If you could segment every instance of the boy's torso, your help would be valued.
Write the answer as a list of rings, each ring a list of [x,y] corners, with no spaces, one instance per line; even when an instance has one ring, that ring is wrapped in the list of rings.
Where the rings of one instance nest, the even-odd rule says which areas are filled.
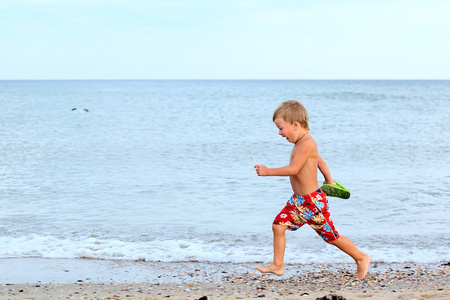
[[[299,155],[300,150],[307,150],[306,153],[307,157],[302,167],[299,172],[295,175],[290,176],[290,180],[293,191],[296,195],[306,195],[312,193],[318,189],[317,177],[317,170],[318,154],[317,145],[310,134],[301,141],[296,144],[295,145],[292,151],[290,161],[290,163],[295,155]],[[303,153],[305,151],[300,151]]]

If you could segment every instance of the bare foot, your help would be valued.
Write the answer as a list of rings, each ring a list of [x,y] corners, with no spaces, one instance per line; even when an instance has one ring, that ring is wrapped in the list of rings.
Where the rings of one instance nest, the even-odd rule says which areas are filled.
[[[282,276],[284,273],[284,266],[277,266],[272,263],[273,264],[268,265],[265,267],[261,267],[257,266],[256,269],[260,271],[262,273],[272,273],[278,276]]]
[[[367,254],[363,254],[365,255],[363,260],[357,261],[357,279],[362,279],[367,275],[369,266],[371,259],[371,257]]]

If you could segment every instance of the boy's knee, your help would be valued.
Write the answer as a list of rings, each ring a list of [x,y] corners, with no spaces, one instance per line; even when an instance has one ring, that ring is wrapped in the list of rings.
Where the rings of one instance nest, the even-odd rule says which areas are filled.
[[[272,228],[273,232],[277,233],[281,233],[287,230],[287,226],[283,225],[276,224],[272,224]]]

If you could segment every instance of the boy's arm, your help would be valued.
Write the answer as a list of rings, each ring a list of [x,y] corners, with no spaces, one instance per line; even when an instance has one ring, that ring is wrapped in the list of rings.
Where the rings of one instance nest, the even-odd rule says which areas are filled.
[[[255,165],[256,171],[259,176],[293,176],[299,173],[308,158],[310,154],[312,149],[312,145],[303,145],[302,147],[298,147],[293,150],[294,151],[293,156],[289,165],[284,167],[276,168],[268,168],[262,165],[257,164]]]
[[[318,161],[318,167],[320,171],[324,177],[326,183],[329,184],[335,185],[335,184],[331,175],[331,173],[328,167],[319,154]]]

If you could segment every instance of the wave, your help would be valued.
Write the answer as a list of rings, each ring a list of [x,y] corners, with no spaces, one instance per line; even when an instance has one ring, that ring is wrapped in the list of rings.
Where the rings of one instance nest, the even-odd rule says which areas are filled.
[[[140,260],[169,262],[188,261],[235,262],[269,262],[272,257],[272,246],[270,242],[266,245],[256,244],[245,244],[245,241],[233,243],[225,240],[219,241],[205,241],[198,239],[187,240],[183,239],[173,240],[133,241],[126,241],[119,239],[104,239],[91,237],[72,239],[32,234],[21,237],[0,237],[0,258],[25,258],[29,257],[48,258],[66,258],[105,259]],[[367,245],[359,249],[372,255],[373,261],[384,262],[406,262],[431,263],[450,260],[450,253],[447,247],[423,248],[425,247],[407,245],[403,246],[395,245],[373,248]],[[334,247],[315,240],[304,246],[288,245],[286,253],[286,262],[293,263],[325,263],[340,262],[344,263],[351,262],[351,258]]]

